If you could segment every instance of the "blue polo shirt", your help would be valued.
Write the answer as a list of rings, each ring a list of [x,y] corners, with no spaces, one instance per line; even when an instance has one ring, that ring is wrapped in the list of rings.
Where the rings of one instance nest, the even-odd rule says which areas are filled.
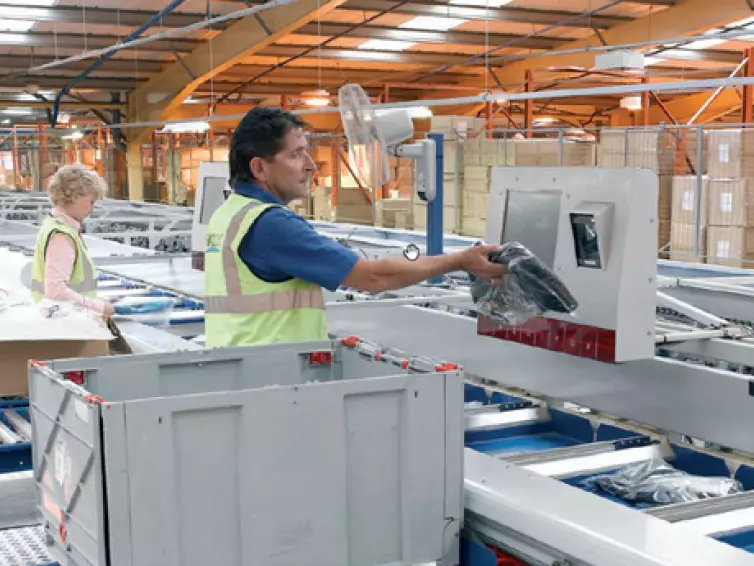
[[[315,231],[307,221],[288,208],[274,207],[264,211],[241,241],[239,248],[239,257],[258,278],[270,282],[281,282],[294,277],[316,284],[331,291],[336,291],[359,259],[356,254],[333,239],[322,235]],[[263,188],[251,183],[239,182],[234,189],[237,194],[267,203],[284,204],[281,200]]]

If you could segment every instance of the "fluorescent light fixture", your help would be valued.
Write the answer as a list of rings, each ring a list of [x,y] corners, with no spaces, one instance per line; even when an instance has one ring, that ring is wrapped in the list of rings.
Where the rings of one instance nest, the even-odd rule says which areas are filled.
[[[26,20],[18,20],[4,19],[0,18],[0,31],[9,32],[26,32],[30,30],[36,23],[36,21]]]
[[[634,111],[642,109],[642,103],[641,96],[629,96],[621,99],[620,104],[621,108]]]
[[[666,61],[667,60],[660,57],[652,56],[645,56],[644,60],[645,66],[650,66],[654,65],[659,64]]]
[[[303,101],[305,105],[315,107],[324,107],[330,105],[330,95],[327,91],[322,89],[319,89],[314,91],[302,93]]]
[[[416,42],[409,42],[393,40],[372,39],[358,46],[358,49],[369,50],[401,51],[416,45]]]
[[[483,8],[498,8],[508,4],[513,0],[451,0],[450,5],[458,5],[471,6]]]
[[[407,28],[437,31],[447,31],[466,22],[468,20],[463,19],[432,16],[419,16],[399,25],[400,28]]]
[[[401,109],[408,113],[411,118],[428,118],[434,116],[430,108],[425,106],[418,106],[416,107],[408,107]],[[390,112],[394,112],[397,110],[383,110],[377,109],[375,111],[375,115],[380,116]]]
[[[75,131],[70,134],[68,134],[61,136],[62,139],[67,140],[71,140],[75,141],[79,140],[83,138],[83,133],[79,131]]]
[[[0,113],[8,115],[12,115],[23,116],[31,115],[33,113],[31,108],[18,107],[10,107],[0,111]]]
[[[701,50],[705,49],[724,43],[730,40],[726,39],[711,39],[707,40],[701,40],[693,42],[684,47],[694,50]]]
[[[534,124],[551,124],[556,122],[558,120],[554,117],[549,116],[545,116],[543,117],[535,118],[533,121]]]
[[[9,119],[3,119],[2,122],[2,124],[10,124],[11,122],[11,120]]]
[[[179,122],[166,124],[161,132],[168,133],[200,133],[208,131],[211,125],[207,122],[198,121],[196,122]]]
[[[754,24],[754,17],[751,17],[736,21],[727,25],[725,29],[740,27],[748,27],[750,23],[751,24]]]
[[[713,38],[709,39],[695,41],[685,46],[686,48],[696,50],[700,50],[705,49],[724,43],[730,40],[726,39]],[[724,31],[723,29],[719,28],[715,28],[707,31],[702,35],[712,35],[720,33]]]
[[[57,2],[57,0],[33,0],[33,2],[29,0],[3,0],[2,3],[7,5],[11,5],[28,6],[30,3],[36,7],[42,6],[43,7],[47,7],[55,5]]]
[[[39,17],[39,10],[30,9],[26,8],[29,4],[33,4],[35,8],[40,7],[49,7],[56,4],[57,0],[3,0],[4,7],[0,8],[0,32],[27,32],[35,26]],[[18,19],[20,15],[24,19]]]

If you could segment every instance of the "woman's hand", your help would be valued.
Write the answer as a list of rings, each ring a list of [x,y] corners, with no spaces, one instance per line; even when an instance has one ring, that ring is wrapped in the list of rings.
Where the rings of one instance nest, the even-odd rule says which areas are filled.
[[[109,317],[111,317],[114,313],[115,315],[115,309],[113,305],[109,302],[105,302],[103,312],[104,316]]]

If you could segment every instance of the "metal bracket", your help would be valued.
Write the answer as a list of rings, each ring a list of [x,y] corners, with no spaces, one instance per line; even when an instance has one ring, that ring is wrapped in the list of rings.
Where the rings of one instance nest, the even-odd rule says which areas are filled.
[[[192,80],[196,80],[196,76],[190,68],[185,62],[181,56],[174,47],[171,46],[171,51],[175,57],[177,61],[184,69],[191,78]]]
[[[603,46],[607,46],[609,44],[608,43],[602,33],[597,27],[592,28],[595,34]]]
[[[253,15],[254,17],[265,32],[268,36],[272,35],[272,31],[267,25],[262,18],[258,13],[254,13]]]

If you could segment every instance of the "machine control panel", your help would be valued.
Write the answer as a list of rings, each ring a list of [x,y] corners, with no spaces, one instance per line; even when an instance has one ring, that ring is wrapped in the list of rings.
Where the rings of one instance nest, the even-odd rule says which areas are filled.
[[[227,162],[201,162],[199,166],[199,180],[197,188],[195,211],[192,222],[192,269],[204,270],[204,258],[206,235],[206,228],[212,215],[223,203],[227,199],[231,192],[229,184],[229,174]]]
[[[652,171],[638,168],[549,167],[495,167],[492,171],[485,240],[492,245],[511,241],[520,242],[535,254],[557,274],[579,303],[579,307],[573,315],[546,313],[519,328],[502,328],[499,323],[478,317],[478,333],[506,340],[609,363],[618,363],[653,358],[655,349],[658,178]]]

